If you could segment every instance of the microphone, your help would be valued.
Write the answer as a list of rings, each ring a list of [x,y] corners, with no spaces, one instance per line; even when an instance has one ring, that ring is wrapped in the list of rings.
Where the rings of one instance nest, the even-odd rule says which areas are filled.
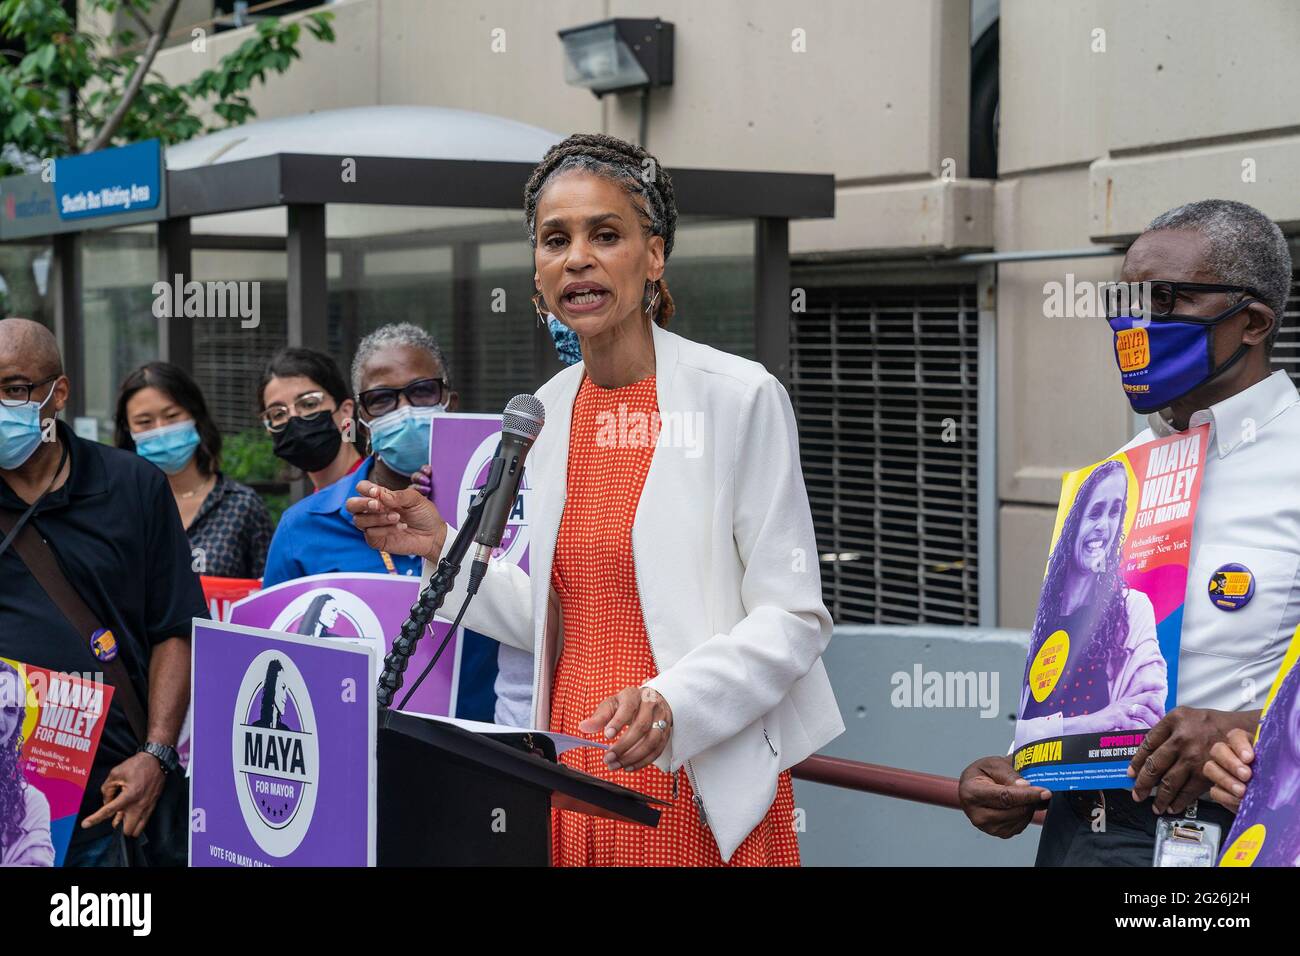
[[[544,406],[533,395],[521,394],[510,400],[503,414],[502,435],[486,481],[472,501],[459,534],[441,557],[437,569],[419,596],[384,662],[377,689],[379,707],[388,708],[402,685],[408,663],[431,620],[454,585],[461,563],[472,543],[477,545],[466,598],[450,630],[399,706],[404,706],[441,657],[486,572],[491,552],[499,545],[518,494],[526,456],[544,424]]]
[[[532,394],[519,394],[510,400],[503,413],[501,438],[484,487],[485,498],[480,526],[473,540],[477,546],[471,568],[468,594],[475,594],[487,568],[491,552],[500,545],[507,523],[517,500],[527,454],[542,429],[545,418],[544,405]]]

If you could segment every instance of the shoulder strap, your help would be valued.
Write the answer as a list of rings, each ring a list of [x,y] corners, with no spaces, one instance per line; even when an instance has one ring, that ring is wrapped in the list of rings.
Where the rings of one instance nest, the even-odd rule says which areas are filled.
[[[23,524],[12,543],[14,551],[82,639],[80,650],[91,657],[103,672],[108,683],[114,687],[116,696],[138,741],[142,744],[147,741],[147,724],[146,713],[127,670],[121,653],[108,662],[98,660],[90,651],[89,643],[91,634],[103,625],[91,611],[66,578],[48,541],[29,524]],[[17,525],[13,515],[0,508],[0,530],[9,533]]]

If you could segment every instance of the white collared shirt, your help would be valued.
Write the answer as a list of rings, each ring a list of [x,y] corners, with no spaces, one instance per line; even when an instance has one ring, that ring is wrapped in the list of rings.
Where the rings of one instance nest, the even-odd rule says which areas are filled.
[[[1209,421],[1211,429],[1193,535],[1178,662],[1177,705],[1243,712],[1261,708],[1300,618],[1300,395],[1285,371],[1277,371],[1262,382],[1190,417],[1191,428]],[[1222,610],[1209,599],[1208,584],[1215,570],[1228,563],[1242,564],[1254,575],[1254,596],[1237,611]],[[1159,414],[1148,415],[1149,426],[1124,448],[1177,433],[1173,426]]]

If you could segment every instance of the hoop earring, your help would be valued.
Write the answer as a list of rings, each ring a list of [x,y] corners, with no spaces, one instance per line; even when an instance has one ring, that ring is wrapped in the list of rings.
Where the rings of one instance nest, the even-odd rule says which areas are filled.
[[[538,324],[544,326],[548,324],[543,309],[542,293],[538,290],[531,298],[538,316]]]
[[[656,281],[653,286],[654,292],[653,296],[646,307],[645,311],[648,316],[652,314],[656,307],[659,301],[660,295],[658,286]],[[651,288],[651,280],[647,280],[647,289]],[[648,291],[646,296],[649,297]]]

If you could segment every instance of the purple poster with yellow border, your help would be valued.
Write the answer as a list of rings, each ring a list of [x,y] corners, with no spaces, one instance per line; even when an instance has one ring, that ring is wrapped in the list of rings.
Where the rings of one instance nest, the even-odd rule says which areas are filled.
[[[1012,765],[1027,781],[1051,789],[1132,788],[1126,769],[1148,731],[1176,704],[1179,649],[1193,527],[1208,439],[1208,425],[1140,444],[1093,465],[1066,475],[1030,642],[1017,718]]]
[[[1220,867],[1300,867],[1300,665],[1300,628],[1296,629],[1264,705],[1253,746],[1254,757],[1250,766],[1251,774],[1219,862]]]
[[[377,654],[372,643],[294,635],[197,619],[193,623],[192,664],[193,709],[190,864],[195,867],[330,866],[371,866],[375,864],[376,812]]]

